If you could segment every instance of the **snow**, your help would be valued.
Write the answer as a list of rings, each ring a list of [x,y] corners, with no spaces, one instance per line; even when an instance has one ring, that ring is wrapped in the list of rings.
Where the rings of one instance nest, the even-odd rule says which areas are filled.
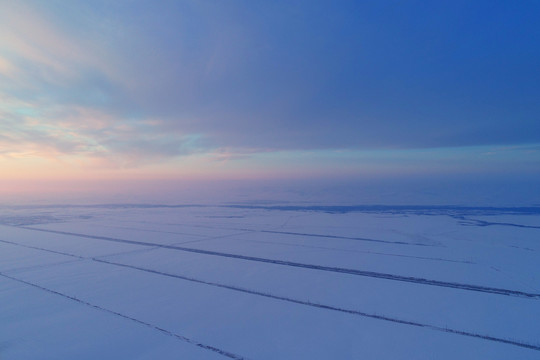
[[[292,210],[258,207],[204,206],[182,207],[137,205],[109,206],[66,206],[2,208],[0,218],[0,359],[120,358],[141,359],[331,359],[453,359],[457,358],[536,359],[540,356],[540,275],[538,269],[540,249],[539,211],[520,214],[504,209],[386,209],[332,212],[306,207]]]

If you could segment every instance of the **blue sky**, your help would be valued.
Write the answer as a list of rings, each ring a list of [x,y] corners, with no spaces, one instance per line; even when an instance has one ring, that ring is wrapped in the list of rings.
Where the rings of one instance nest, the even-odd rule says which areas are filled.
[[[0,1],[0,164],[4,179],[26,179],[51,168],[57,178],[265,178],[397,176],[407,174],[509,174],[540,177],[540,29],[538,1],[62,1]]]

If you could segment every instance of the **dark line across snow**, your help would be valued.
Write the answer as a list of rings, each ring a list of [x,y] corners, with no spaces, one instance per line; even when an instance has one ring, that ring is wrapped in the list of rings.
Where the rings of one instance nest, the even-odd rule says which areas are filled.
[[[364,317],[387,321],[402,324],[426,328],[437,331],[456,334],[502,343],[513,345],[530,349],[540,351],[540,347],[529,343],[506,339],[459,330],[441,327],[434,325],[426,324],[418,322],[393,318],[388,316],[372,314],[360,311],[340,308],[338,307],[305,301],[292,298],[274,295],[262,292],[229,285],[206,281],[179,275],[167,273],[150,269],[99,259],[93,258],[94,261],[100,262],[116,266],[124,267],[160,275],[184,280],[227,289],[250,294],[313,307],[347,313]]]
[[[25,229],[80,237],[108,241],[161,248],[194,253],[206,255],[215,256],[280,265],[285,266],[348,274],[353,275],[412,283],[465,290],[496,294],[501,295],[540,299],[540,294],[508,289],[498,288],[469,284],[449,282],[423,278],[406,276],[377,272],[336,267],[323,266],[319,265],[302,263],[243,255],[206,250],[147,242],[122,239],[100,236],[96,236],[78,233],[36,228],[32,227],[20,227]]]
[[[0,272],[0,276],[10,279],[14,281],[28,285],[53,294],[58,295],[104,312],[118,316],[135,322],[144,325],[167,335],[204,349],[215,352],[223,356],[237,360],[245,360],[246,358],[242,356],[220,349],[216,347],[198,342],[182,335],[180,335],[165,329],[152,324],[129,316],[85,301],[75,297],[26,281]]]
[[[369,318],[407,325],[426,328],[436,331],[455,334],[497,342],[540,351],[540,346],[518,341],[501,338],[470,332],[427,324],[414,321],[405,320],[382,315],[372,314],[360,311],[347,309],[285,297],[225,284],[217,283],[159,271],[141,267],[94,258],[89,258],[93,261],[150,273],[154,274],[183,280],[250,294],[298,304],[313,307],[356,315]],[[166,330],[133,318],[100,307],[61,293],[0,273],[0,275],[68,298],[99,309],[108,312],[121,316],[151,327],[175,337],[185,340],[185,338]],[[2,242],[34,249],[71,256],[80,259],[87,259],[76,255],[66,253],[62,253],[42,248],[15,243],[10,241],[0,240]],[[65,264],[67,262],[50,264],[55,265]],[[242,359],[240,356],[234,359]]]

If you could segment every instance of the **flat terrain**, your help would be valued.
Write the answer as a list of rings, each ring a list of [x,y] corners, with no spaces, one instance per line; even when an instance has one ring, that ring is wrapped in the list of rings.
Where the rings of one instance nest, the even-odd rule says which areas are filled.
[[[115,205],[77,206],[0,207],[0,359],[426,359],[539,359],[540,351],[540,208],[386,207],[210,206]]]

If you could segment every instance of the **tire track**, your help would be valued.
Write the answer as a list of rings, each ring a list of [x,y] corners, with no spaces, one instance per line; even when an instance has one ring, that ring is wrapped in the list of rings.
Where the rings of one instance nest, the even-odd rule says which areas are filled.
[[[341,308],[333,306],[281,296],[263,292],[230,285],[207,281],[175,274],[168,273],[150,269],[101,259],[93,258],[94,261],[141,271],[163,276],[179,279],[187,281],[226,289],[249,294],[265,297],[278,300],[307,306],[346,313],[369,318],[418,327],[420,327],[442,332],[450,333],[512,345],[530,349],[540,351],[540,346],[523,342],[470,332],[412,321],[395,318],[383,315],[373,314],[355,310]]]
[[[389,244],[416,246],[441,247],[441,245],[435,244],[429,244],[413,242],[397,241],[393,241],[359,237],[352,237],[333,235],[322,234],[304,233],[293,232],[273,230],[261,230],[245,228],[240,228],[234,227],[230,228],[226,228],[204,225],[196,225],[190,224],[190,225],[178,223],[165,223],[164,225],[184,226],[198,228],[220,230],[233,230],[254,233],[258,232],[262,233],[281,234],[296,236],[314,237],[321,238],[345,240],[362,241]],[[144,231],[169,233],[182,235],[185,233],[156,230],[136,229],[139,230]],[[106,225],[106,227],[118,228],[135,229],[133,228],[121,227]],[[201,239],[200,241],[209,240],[207,239]],[[154,225],[156,223],[146,222]],[[185,234],[188,235],[196,235],[194,234]]]
[[[444,258],[428,257],[418,256],[399,254],[388,253],[372,251],[364,250],[345,249],[339,248],[334,248],[321,246],[298,244],[294,244],[282,242],[269,241],[255,240],[244,240],[246,241],[256,243],[271,244],[275,244],[293,247],[299,247],[313,249],[318,249],[335,251],[346,252],[352,252],[366,254],[371,254],[385,256],[397,257],[410,258],[424,260],[437,261],[454,263],[469,264],[477,264],[471,261],[446,259]],[[181,244],[185,244],[189,242],[184,243],[178,243]]]
[[[339,273],[404,282],[426,285],[489,293],[500,295],[522,297],[527,298],[540,299],[540,294],[508,289],[491,287],[462,283],[451,282],[408,276],[362,270],[325,266],[258,257],[191,248],[172,245],[159,244],[148,242],[114,238],[61,231],[28,227],[21,227],[25,229],[80,237],[108,241],[168,249],[207,255],[273,264],[278,265]]]
[[[251,230],[257,232],[277,234],[281,234],[297,236],[316,237],[322,238],[337,239],[349,240],[362,241],[382,243],[403,245],[422,246],[427,246],[432,247],[437,245],[433,245],[421,243],[415,243],[399,241],[392,241],[375,239],[359,237],[351,237],[332,235],[315,234],[307,233],[301,233],[284,231],[268,230]],[[241,228],[237,230],[242,230]]]
[[[80,259],[85,259],[84,257],[68,253],[52,250],[34,246],[22,244],[15,242],[4,240],[0,240],[0,242],[8,244],[14,245],[31,249],[34,249],[44,251],[51,253],[73,257]]]
[[[213,282],[159,271],[127,264],[119,263],[102,259],[96,257],[86,258],[66,253],[62,253],[42,248],[20,244],[8,241],[0,240],[2,242],[42,251],[62,254],[74,257],[79,260],[84,259],[116,266],[183,280],[187,281],[249,294],[302,305],[334,311],[395,323],[425,328],[436,331],[456,334],[469,337],[482,339],[495,342],[502,343],[530,349],[540,351],[540,346],[523,342],[470,332],[407,320],[369,313],[356,310],[346,309],[328,305],[286,297],[240,287]],[[33,284],[14,278],[0,272],[0,275],[42,289],[68,298],[110,313],[121,316],[161,331],[178,338],[180,336],[166,330],[130,317],[100,307],[83,301],[79,299]],[[72,261],[52,264],[49,265],[60,265],[74,262]]]
[[[206,350],[212,351],[226,357],[237,360],[247,360],[247,358],[221,349],[213,346],[198,342],[187,337],[152,324],[115,311],[85,301],[76,297],[65,294],[27,281],[14,277],[5,274],[0,271],[0,276],[10,279],[14,281],[28,285],[33,287],[68,299],[104,312],[130,320],[158,331],[162,333]]]

